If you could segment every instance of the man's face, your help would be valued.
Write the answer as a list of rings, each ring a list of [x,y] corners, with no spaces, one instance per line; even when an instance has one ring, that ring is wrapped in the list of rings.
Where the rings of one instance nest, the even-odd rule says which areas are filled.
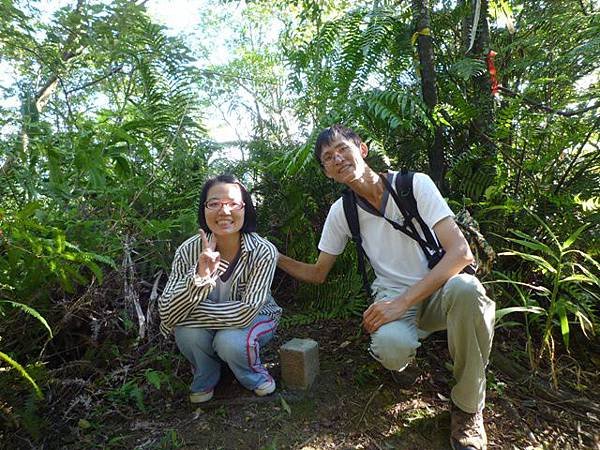
[[[368,149],[364,142],[357,146],[354,142],[343,137],[339,137],[329,145],[324,147],[321,153],[321,161],[326,176],[338,182],[347,184],[359,178],[364,174],[365,164],[363,158],[367,155]]]

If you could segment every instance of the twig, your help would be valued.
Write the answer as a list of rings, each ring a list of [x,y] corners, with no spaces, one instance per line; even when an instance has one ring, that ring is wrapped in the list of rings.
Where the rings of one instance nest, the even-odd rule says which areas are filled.
[[[155,276],[155,280],[152,287],[151,293],[149,298],[148,305],[146,313],[146,321],[149,331],[152,324],[152,315],[156,302],[158,298],[158,285],[163,273],[162,268]]]
[[[275,395],[261,397],[255,396],[245,396],[232,398],[214,399],[206,403],[201,406],[202,409],[214,409],[223,406],[227,407],[232,406],[240,406],[248,404],[263,403],[267,403],[280,401],[280,397]],[[293,401],[300,400],[305,397],[303,394],[289,393],[284,395],[280,394],[287,401]]]
[[[98,83],[120,71],[123,69],[123,65],[113,67],[110,71],[98,78],[85,83],[79,86],[77,86],[65,92],[65,95],[67,95],[86,88]]]
[[[380,384],[378,388],[372,393],[367,403],[364,408],[360,418],[355,425],[359,425],[362,421],[367,412],[368,408],[374,399],[375,397],[382,388],[384,384]]]
[[[546,112],[559,115],[566,117],[570,117],[584,113],[595,109],[600,108],[600,101],[590,106],[571,111],[557,110],[525,97],[521,94],[513,91],[509,89],[502,86],[498,86],[499,90],[504,93],[512,97],[516,98],[520,98],[526,103],[534,107]]]
[[[131,256],[133,238],[128,235],[125,237],[124,248],[124,256],[122,265],[124,270],[124,296],[126,301],[133,303],[138,320],[139,330],[138,335],[140,340],[143,340],[145,336],[146,324],[146,319],[139,301],[139,296],[134,288],[135,276],[134,267]]]
[[[306,447],[311,441],[315,439],[318,435],[317,432],[310,437],[301,443],[297,448],[302,449]]]
[[[559,190],[561,189],[566,178],[570,171],[574,166],[584,149],[593,132],[597,130],[597,127],[600,122],[600,116],[595,120],[593,125],[589,131],[585,138],[581,143],[576,153],[557,184],[554,190],[554,195],[558,194]]]

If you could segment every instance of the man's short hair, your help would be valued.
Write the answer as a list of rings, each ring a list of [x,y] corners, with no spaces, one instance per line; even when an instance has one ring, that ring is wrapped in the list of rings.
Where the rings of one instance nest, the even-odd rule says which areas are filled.
[[[314,152],[315,157],[322,166],[321,158],[321,154],[325,146],[331,145],[332,142],[342,137],[347,139],[359,146],[362,142],[362,140],[355,131],[340,124],[334,124],[321,132],[317,138],[315,145]]]

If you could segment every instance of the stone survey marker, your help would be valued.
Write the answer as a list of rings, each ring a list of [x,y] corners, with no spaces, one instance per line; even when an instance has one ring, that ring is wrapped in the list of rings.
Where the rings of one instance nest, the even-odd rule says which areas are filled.
[[[281,346],[280,351],[281,368],[282,378],[287,387],[294,389],[308,389],[315,379],[319,371],[319,364],[318,343],[311,339],[303,339],[295,338],[290,340]]]

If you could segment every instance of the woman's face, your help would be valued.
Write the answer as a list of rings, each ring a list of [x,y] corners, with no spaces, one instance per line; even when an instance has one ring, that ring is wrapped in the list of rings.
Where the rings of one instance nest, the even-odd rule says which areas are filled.
[[[227,235],[239,233],[244,223],[244,205],[242,197],[242,193],[239,185],[231,183],[217,183],[208,190],[205,205],[205,217],[208,228],[216,235]]]

